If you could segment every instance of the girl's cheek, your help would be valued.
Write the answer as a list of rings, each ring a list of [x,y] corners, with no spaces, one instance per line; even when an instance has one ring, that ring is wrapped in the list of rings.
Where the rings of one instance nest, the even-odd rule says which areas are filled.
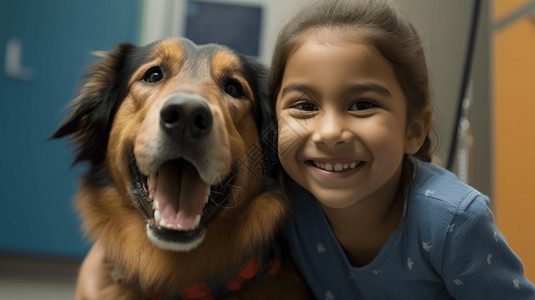
[[[302,120],[300,120],[286,116],[287,117],[279,117],[278,122],[278,142],[279,154],[286,153],[284,152],[291,151],[302,140],[304,136],[306,136],[303,124],[300,124]]]
[[[278,136],[278,145],[279,149],[278,149],[280,154],[286,151],[287,151],[287,149],[291,147],[291,143],[294,138],[295,135],[288,125],[288,124],[284,119],[280,119],[279,121]]]

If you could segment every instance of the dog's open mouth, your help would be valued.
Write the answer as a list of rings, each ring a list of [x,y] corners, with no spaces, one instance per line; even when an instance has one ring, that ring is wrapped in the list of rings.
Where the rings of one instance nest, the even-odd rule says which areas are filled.
[[[159,169],[157,173],[152,175],[147,178],[147,184],[149,192],[149,197],[153,202],[153,217],[156,225],[166,228],[181,230],[194,230],[199,226],[205,204],[209,201],[210,187],[202,181],[196,169],[189,163],[184,160],[175,160],[163,164]]]
[[[207,224],[213,220],[225,205],[232,181],[232,175],[227,176],[218,186],[211,186],[203,182],[196,168],[189,162],[184,159],[180,158],[168,161],[162,164],[156,173],[149,176],[141,174],[133,158],[130,168],[133,177],[134,192],[137,203],[147,219],[147,231],[151,239],[160,247],[172,250],[190,250],[201,242]]]

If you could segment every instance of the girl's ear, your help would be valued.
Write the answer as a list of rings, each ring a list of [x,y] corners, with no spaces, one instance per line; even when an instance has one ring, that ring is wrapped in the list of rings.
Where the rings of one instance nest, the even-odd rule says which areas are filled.
[[[423,144],[427,136],[430,127],[432,116],[433,111],[431,106],[427,105],[423,110],[421,116],[413,120],[410,120],[410,124],[408,124],[407,133],[405,140],[405,153],[411,155],[417,153],[420,148]]]

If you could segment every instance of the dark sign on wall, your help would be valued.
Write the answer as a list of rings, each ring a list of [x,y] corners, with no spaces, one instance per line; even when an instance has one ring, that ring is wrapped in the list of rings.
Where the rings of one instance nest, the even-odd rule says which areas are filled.
[[[185,32],[185,36],[198,44],[215,43],[221,44],[229,47],[242,54],[247,55],[258,56],[262,21],[262,7],[258,6],[229,4],[189,0],[187,8]]]

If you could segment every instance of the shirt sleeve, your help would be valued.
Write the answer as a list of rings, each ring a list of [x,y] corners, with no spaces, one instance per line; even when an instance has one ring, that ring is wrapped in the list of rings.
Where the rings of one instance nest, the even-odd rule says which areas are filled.
[[[458,211],[447,230],[447,236],[444,247],[442,270],[441,274],[449,293],[456,299],[535,299],[535,288],[531,282],[524,277],[522,263],[515,253],[510,249],[502,235],[496,227],[493,215],[487,203],[489,199],[479,193],[467,207]]]

